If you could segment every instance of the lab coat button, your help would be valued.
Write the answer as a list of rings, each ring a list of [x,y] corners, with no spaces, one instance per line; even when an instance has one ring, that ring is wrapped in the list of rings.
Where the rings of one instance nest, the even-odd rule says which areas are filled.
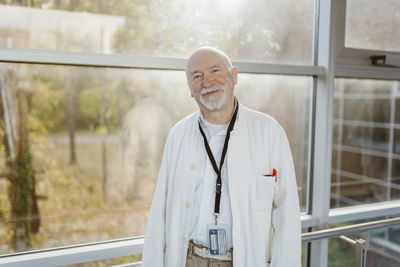
[[[191,204],[188,200],[185,204],[187,208],[190,208],[191,206]]]
[[[191,164],[190,167],[191,170],[195,170],[197,166],[195,165],[197,164]]]
[[[185,243],[186,243],[186,238],[184,237],[182,237],[182,242]]]

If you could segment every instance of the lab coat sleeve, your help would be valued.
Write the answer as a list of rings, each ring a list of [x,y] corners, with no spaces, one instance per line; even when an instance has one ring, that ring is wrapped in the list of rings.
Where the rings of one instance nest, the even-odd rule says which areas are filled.
[[[168,184],[168,173],[170,149],[170,138],[168,138],[165,146],[157,183],[154,194],[149,217],[146,230],[144,246],[142,258],[142,267],[165,267],[165,257],[166,233],[165,229],[166,215],[167,190]]]
[[[277,155],[277,178],[275,186],[272,215],[273,238],[272,239],[272,251],[270,267],[301,267],[301,228],[297,187],[292,156],[287,138],[282,128],[273,154]]]

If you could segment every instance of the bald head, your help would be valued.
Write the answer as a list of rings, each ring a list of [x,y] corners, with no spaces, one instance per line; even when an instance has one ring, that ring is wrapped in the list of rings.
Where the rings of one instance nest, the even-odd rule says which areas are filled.
[[[203,115],[206,120],[212,123],[223,124],[230,119],[234,105],[234,88],[237,83],[237,76],[238,72],[237,68],[232,65],[227,55],[220,50],[210,47],[201,47],[192,54],[188,59],[186,65],[186,74],[188,85],[190,89],[192,97],[196,100]]]
[[[206,57],[212,57],[216,59],[228,69],[232,69],[232,64],[230,61],[229,57],[222,51],[218,49],[213,47],[209,47],[205,46],[206,47],[201,47],[194,52],[188,59],[186,63],[186,67],[185,67],[187,79],[189,79],[190,75],[194,70],[193,68],[198,64],[196,64],[201,58]]]

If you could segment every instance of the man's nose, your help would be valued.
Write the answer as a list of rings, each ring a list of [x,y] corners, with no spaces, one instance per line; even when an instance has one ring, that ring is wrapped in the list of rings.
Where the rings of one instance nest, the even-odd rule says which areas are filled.
[[[204,88],[208,88],[212,87],[212,86],[214,82],[214,78],[210,75],[204,75],[202,81],[202,87]]]

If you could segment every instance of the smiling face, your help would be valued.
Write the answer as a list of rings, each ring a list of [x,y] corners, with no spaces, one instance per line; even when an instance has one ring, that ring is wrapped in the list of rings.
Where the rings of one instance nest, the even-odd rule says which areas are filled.
[[[234,99],[233,95],[234,87],[237,82],[237,68],[232,66],[227,56],[222,52],[213,48],[200,48],[188,59],[186,67],[186,75],[191,94],[194,98],[199,106],[200,110],[204,113],[211,113],[216,111],[221,112],[231,112],[233,107]]]

